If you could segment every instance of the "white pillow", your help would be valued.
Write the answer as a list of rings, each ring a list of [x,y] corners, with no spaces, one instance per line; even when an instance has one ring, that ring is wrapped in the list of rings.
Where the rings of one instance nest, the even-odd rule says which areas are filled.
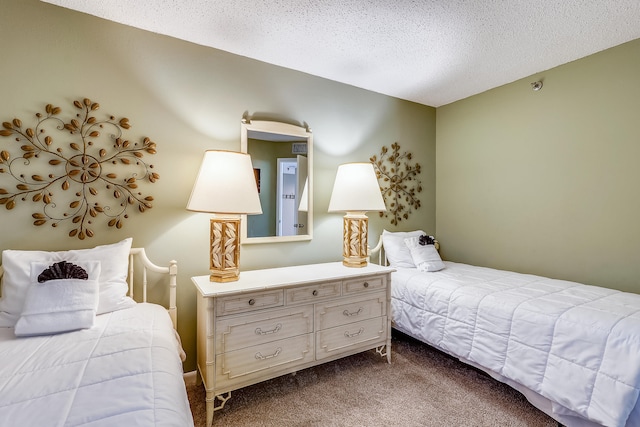
[[[47,335],[89,328],[93,326],[98,305],[100,265],[100,261],[88,261],[75,264],[84,269],[88,277],[84,279],[72,278],[61,278],[48,280],[41,283],[38,279],[42,272],[51,266],[47,263],[34,262],[31,266],[31,284],[28,288],[22,313],[15,326],[15,336]]]
[[[132,244],[132,238],[127,238],[117,243],[108,245],[97,246],[91,249],[77,250],[73,250],[67,251],[68,260],[74,261],[91,260],[98,260],[101,264],[101,268],[99,280],[99,303],[96,314],[101,314],[119,310],[131,307],[137,303],[127,296],[128,288],[127,280],[129,261],[129,255]]]
[[[419,271],[428,272],[432,272],[442,270],[445,266],[438,252],[433,244],[423,245],[419,244],[419,237],[413,237],[403,240],[409,249],[414,263]]]
[[[135,302],[126,295],[128,288],[126,280],[128,272],[128,257],[132,242],[131,237],[114,244],[103,245],[90,249],[53,252],[8,250],[2,252],[2,264],[4,271],[2,290],[2,296],[0,300],[0,327],[13,327],[22,312],[26,296],[27,289],[30,284],[31,262],[53,263],[65,260],[77,263],[85,261],[101,261],[101,270],[99,280],[99,303],[97,314],[105,313],[133,306]]]
[[[414,262],[409,249],[406,245],[404,240],[407,238],[416,237],[427,234],[421,230],[406,232],[390,232],[386,230],[383,230],[382,237],[385,254],[390,266],[394,267],[415,268],[416,266]]]

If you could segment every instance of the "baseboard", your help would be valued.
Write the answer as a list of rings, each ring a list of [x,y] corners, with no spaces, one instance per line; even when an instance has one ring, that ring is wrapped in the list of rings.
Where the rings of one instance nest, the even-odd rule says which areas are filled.
[[[192,386],[196,385],[197,379],[197,371],[193,371],[187,372],[183,374],[183,378],[186,386]]]

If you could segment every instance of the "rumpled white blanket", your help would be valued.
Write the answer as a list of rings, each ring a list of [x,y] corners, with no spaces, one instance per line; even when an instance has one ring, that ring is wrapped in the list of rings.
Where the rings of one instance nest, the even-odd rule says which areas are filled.
[[[95,326],[89,329],[55,335],[18,338],[13,335],[13,328],[0,328],[0,423],[1,427],[26,426],[90,426],[94,427],[135,426],[155,427],[160,426],[194,426],[186,392],[178,344],[170,317],[163,307],[153,304],[141,303],[133,307],[97,316]]]
[[[417,337],[451,354],[474,362],[519,383],[586,418],[606,426],[623,427],[636,404],[640,393],[640,295],[536,276],[446,262],[446,268],[438,272],[421,273],[415,269],[400,269],[392,275],[392,313],[394,322]]]

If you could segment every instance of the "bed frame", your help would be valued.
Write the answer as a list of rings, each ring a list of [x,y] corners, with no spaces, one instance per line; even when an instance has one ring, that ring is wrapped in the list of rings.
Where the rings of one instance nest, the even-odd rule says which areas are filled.
[[[142,265],[142,299],[138,302],[147,302],[147,288],[148,290],[147,275],[148,271],[169,275],[169,304],[168,311],[175,329],[177,329],[177,305],[176,301],[177,275],[177,261],[173,260],[169,261],[169,266],[165,267],[159,266],[153,263],[147,256],[144,248],[131,248],[129,256],[129,272],[127,280],[129,287],[128,295],[134,300],[134,267],[136,256]]]
[[[557,414],[554,414],[552,402],[544,397],[524,386],[501,375],[483,366],[461,357],[453,356],[462,362],[484,372],[496,380],[508,385],[525,396],[526,399],[534,406],[552,418],[557,422],[558,427],[565,427],[565,424],[556,419]],[[388,263],[384,249],[382,235],[380,235],[377,245],[372,249],[370,249],[369,255],[377,253],[377,260],[379,265],[388,265]],[[588,420],[576,421],[580,427],[597,427],[598,425]],[[408,332],[398,328],[397,330],[417,340],[423,342],[420,338]],[[439,250],[440,246],[436,239],[435,244],[436,249]],[[396,327],[392,320],[392,328]],[[428,342],[424,344],[431,346]],[[433,347],[441,351],[437,347]]]
[[[169,261],[169,266],[159,266],[152,262],[147,256],[144,248],[131,248],[129,255],[129,270],[127,280],[129,287],[128,295],[134,300],[134,287],[135,283],[134,266],[136,258],[142,267],[141,277],[142,293],[142,298],[137,302],[147,302],[147,291],[148,287],[147,272],[149,271],[164,274],[168,274],[169,278],[169,302],[168,311],[175,329],[177,329],[177,305],[176,301],[177,273],[177,261],[173,260]],[[0,280],[5,272],[0,264]]]
[[[51,416],[59,417],[53,423],[61,425],[65,421],[75,425],[85,419],[99,425],[155,425],[161,420],[167,424],[193,427],[193,421],[184,384],[184,373],[178,357],[184,362],[185,358],[176,329],[177,323],[176,293],[177,277],[177,262],[173,260],[162,266],[154,263],[148,258],[144,248],[130,248],[128,256],[129,265],[126,271],[127,295],[138,302],[146,303],[149,291],[149,302],[161,301],[157,304],[143,304],[97,316],[99,325],[95,332],[75,331],[43,337],[16,338],[10,328],[1,328],[0,342],[3,353],[18,355],[24,350],[28,359],[39,353],[46,356],[48,351],[56,352],[62,349],[65,355],[72,352],[77,368],[68,374],[64,360],[51,363],[46,371],[32,364],[22,372],[13,365],[4,365],[3,375],[14,373],[16,378],[44,377],[47,381],[36,384],[36,391],[31,390],[30,381],[19,381],[24,384],[17,399],[9,395],[0,399],[3,408],[7,405],[9,412],[19,420],[15,425],[36,425],[31,419],[44,420]],[[67,351],[79,335],[92,344]],[[103,349],[94,357],[95,351],[103,336],[110,340],[108,346],[99,345]],[[123,394],[122,385],[139,384],[134,391]],[[131,358],[131,351],[143,350],[144,358]],[[63,401],[64,411],[57,411],[51,402]],[[3,377],[2,388],[11,383],[13,376]],[[115,362],[98,362],[107,353]],[[28,406],[36,411],[25,411],[22,403],[31,401]],[[152,337],[144,343],[139,342],[141,335]],[[154,319],[151,323],[144,323],[147,314]],[[87,404],[104,400],[105,406]],[[69,398],[56,398],[56,394],[67,395],[72,392]],[[129,331],[130,319],[140,319],[141,323],[134,321]],[[84,385],[76,388],[74,378]],[[153,346],[156,351],[144,351]],[[0,279],[4,271],[0,265]],[[140,379],[127,379],[140,375]],[[75,398],[84,393],[80,401]],[[142,401],[135,400],[142,394]],[[113,373],[109,364],[113,363]],[[169,294],[167,303],[167,284]],[[47,393],[41,392],[43,386]]]

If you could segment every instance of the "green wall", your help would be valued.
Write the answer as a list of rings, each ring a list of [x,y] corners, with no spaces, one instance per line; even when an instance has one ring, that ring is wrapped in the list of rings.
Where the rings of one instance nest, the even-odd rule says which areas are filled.
[[[188,357],[184,370],[195,370],[195,292],[189,277],[208,273],[208,215],[188,212],[185,208],[203,152],[207,149],[240,149],[240,121],[244,113],[309,124],[314,134],[314,240],[307,242],[242,246],[242,270],[341,259],[342,215],[326,213],[337,166],[344,162],[363,161],[397,141],[422,167],[421,208],[395,228],[375,214],[370,215],[370,244],[374,245],[382,228],[405,230],[421,228],[437,234],[445,259],[533,273],[639,292],[640,214],[639,178],[640,144],[640,40],[626,44],[437,109],[407,102],[213,49],[146,32],[32,0],[5,0],[0,18],[0,38],[4,53],[0,76],[0,122],[18,117],[26,123],[49,102],[62,107],[64,114],[71,111],[74,99],[88,97],[102,105],[98,113],[128,117],[133,125],[127,136],[134,140],[147,135],[158,144],[158,154],[151,158],[161,179],[143,189],[155,197],[154,208],[142,214],[132,214],[121,230],[95,225],[95,237],[84,241],[68,238],[64,230],[32,226],[32,206],[25,202],[10,212],[0,208],[0,249],[59,249],[89,247],[133,236],[135,246],[144,246],[153,260],[163,263],[175,257],[179,264],[179,329]],[[531,91],[530,82],[543,78],[544,86],[540,92]],[[0,138],[0,145],[9,143],[11,138]]]
[[[444,257],[451,260],[538,274],[640,293],[640,190],[640,52],[640,39],[619,46],[437,109],[437,211],[437,233]],[[538,93],[531,90],[530,82],[543,79],[544,86]]]
[[[95,237],[82,241],[68,237],[64,224],[57,228],[32,226],[32,203],[22,203],[10,212],[0,207],[0,249],[62,249],[86,247],[113,242],[132,235],[135,246],[146,247],[151,259],[162,264],[176,258],[179,265],[178,301],[179,329],[188,358],[185,371],[195,370],[195,290],[190,281],[191,276],[208,274],[209,215],[187,212],[185,207],[205,149],[240,150],[240,122],[244,113],[257,114],[263,119],[307,122],[314,132],[314,226],[314,239],[310,242],[242,246],[241,269],[246,270],[266,267],[341,260],[342,254],[342,215],[326,213],[336,170],[339,164],[352,161],[366,161],[384,145],[389,146],[396,141],[416,156],[423,167],[421,209],[399,228],[421,228],[435,232],[435,108],[404,101],[227,53],[121,25],[33,0],[4,0],[0,20],[0,42],[3,53],[0,71],[0,122],[19,117],[27,126],[48,102],[60,106],[65,117],[74,110],[72,101],[88,97],[102,106],[95,114],[129,117],[132,127],[126,136],[133,141],[147,136],[157,143],[158,154],[150,158],[160,176],[159,182],[144,187],[144,191],[155,198],[154,207],[143,214],[132,213],[119,231],[97,221],[94,227]],[[372,245],[383,227],[394,229],[388,222],[371,215],[370,228]],[[0,147],[11,142],[11,138],[0,138]],[[6,177],[0,174],[0,187],[4,186]]]

